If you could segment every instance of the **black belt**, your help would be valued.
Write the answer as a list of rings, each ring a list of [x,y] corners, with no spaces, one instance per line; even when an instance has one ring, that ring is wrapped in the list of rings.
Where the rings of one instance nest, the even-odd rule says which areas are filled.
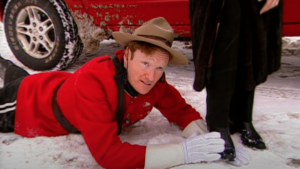
[[[69,122],[62,113],[57,103],[57,100],[56,100],[58,89],[57,89],[53,97],[52,104],[54,114],[56,118],[63,128],[70,133],[73,133],[80,134],[80,131],[75,128],[74,126],[69,123]]]

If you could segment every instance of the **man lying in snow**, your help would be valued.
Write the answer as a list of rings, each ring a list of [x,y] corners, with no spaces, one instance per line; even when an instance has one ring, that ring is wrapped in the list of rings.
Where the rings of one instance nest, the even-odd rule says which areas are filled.
[[[168,64],[187,64],[188,62],[185,56],[171,48],[174,36],[173,29],[164,18],[159,17],[146,22],[131,34],[114,31],[113,36],[118,43],[125,46],[124,50],[115,51],[115,56],[103,56],[95,58],[84,65],[74,73],[60,71],[46,72],[29,75],[22,69],[1,58],[5,84],[4,88],[0,90],[0,132],[13,132],[25,137],[48,136],[58,136],[73,133],[81,133],[91,153],[95,159],[102,167],[115,169],[134,168],[168,168],[177,165],[195,163],[205,161],[214,161],[220,159],[220,154],[224,149],[224,141],[217,132],[207,133],[206,125],[199,112],[186,103],[178,91],[165,80],[164,71]],[[141,146],[121,142],[119,135],[123,128],[131,125],[147,116],[154,106],[171,122],[177,124],[183,128],[183,136],[188,138],[180,144],[170,144]],[[248,154],[242,153],[241,160],[237,159],[230,163],[237,164],[245,164],[249,162]]]

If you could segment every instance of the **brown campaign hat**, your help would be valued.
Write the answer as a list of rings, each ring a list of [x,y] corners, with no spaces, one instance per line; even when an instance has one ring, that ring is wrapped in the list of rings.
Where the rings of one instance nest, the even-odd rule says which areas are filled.
[[[172,57],[169,62],[169,63],[177,65],[184,65],[188,63],[187,59],[184,55],[177,51],[171,48],[174,38],[174,31],[173,29],[167,21],[163,17],[159,17],[150,20],[144,23],[139,27],[135,29],[135,30],[132,34],[121,32],[113,32],[112,34],[114,38],[117,42],[123,46],[125,46],[131,41],[141,41],[149,43],[160,47],[168,51],[172,56]]]

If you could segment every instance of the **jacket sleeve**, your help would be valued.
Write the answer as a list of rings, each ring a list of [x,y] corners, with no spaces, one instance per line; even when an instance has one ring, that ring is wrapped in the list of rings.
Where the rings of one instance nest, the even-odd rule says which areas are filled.
[[[75,105],[74,109],[77,127],[81,132],[89,150],[97,162],[99,164],[103,167],[108,169],[129,168],[129,169],[136,168],[143,168],[145,162],[146,146],[134,145],[124,142],[123,144],[117,133],[117,124],[115,114],[116,103],[111,104],[113,99],[114,101],[117,95],[117,90],[111,76],[105,76],[105,70],[101,75],[101,79],[99,76],[99,70],[91,70],[86,72],[78,72],[75,83]]]
[[[187,138],[193,134],[193,133],[198,132],[199,132],[200,135],[207,133],[208,133],[207,125],[205,121],[203,119],[199,119],[199,120],[192,121],[187,127],[185,127],[182,133],[182,136],[186,138]]]
[[[181,145],[182,144],[158,144],[156,145],[148,145],[147,148],[146,154],[145,169],[161,169],[168,168],[179,165],[184,164],[184,158],[183,149]]]
[[[158,82],[156,87],[156,91],[157,93],[155,94],[157,99],[154,106],[167,118],[169,122],[172,122],[177,124],[183,128],[183,129],[194,120],[202,119],[200,113],[195,110],[191,105],[186,103],[185,99],[183,98],[179,92],[179,91],[165,81],[163,82]]]

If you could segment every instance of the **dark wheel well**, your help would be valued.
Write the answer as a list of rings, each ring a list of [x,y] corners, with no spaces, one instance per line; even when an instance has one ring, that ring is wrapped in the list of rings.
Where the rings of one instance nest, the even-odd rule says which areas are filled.
[[[1,3],[2,7],[1,11],[4,11],[6,3],[7,3],[7,0],[1,0]]]

